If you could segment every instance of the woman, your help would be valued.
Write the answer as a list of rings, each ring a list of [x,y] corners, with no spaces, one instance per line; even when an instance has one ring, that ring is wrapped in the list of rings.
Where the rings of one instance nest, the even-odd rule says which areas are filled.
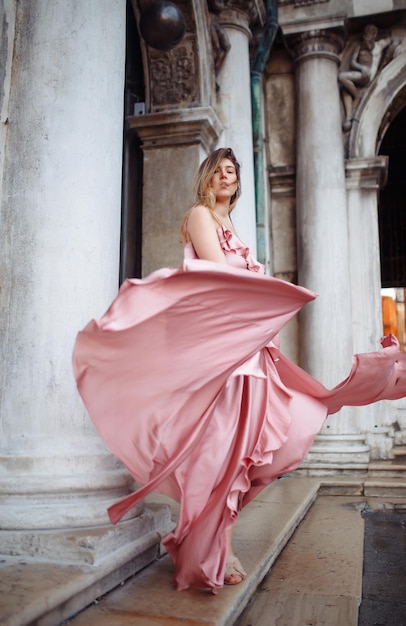
[[[112,452],[121,459],[142,487],[109,508],[110,519],[114,523],[152,490],[168,495],[181,503],[178,526],[162,540],[176,567],[175,580],[179,590],[194,586],[210,588],[214,593],[225,584],[239,584],[246,573],[231,549],[231,530],[240,510],[267,484],[297,467],[306,455],[327,414],[337,412],[344,404],[359,405],[386,398],[398,398],[406,395],[406,355],[400,352],[394,338],[385,338],[381,352],[355,356],[350,376],[331,391],[279,353],[276,334],[302,306],[317,296],[306,289],[263,275],[263,267],[255,260],[235,232],[230,216],[240,194],[240,168],[232,150],[224,147],[211,154],[199,167],[196,182],[196,203],[186,215],[181,230],[185,254],[184,265],[177,270],[164,268],[143,279],[126,280],[115,301],[99,322],[92,320],[77,338],[74,353],[74,370],[79,390],[90,415]]]
[[[253,259],[248,250],[243,244],[237,243],[237,236],[230,215],[241,194],[240,177],[240,167],[232,150],[228,148],[217,150],[203,162],[198,171],[195,187],[197,203],[187,214],[181,228],[182,241],[184,245],[185,258],[195,258],[222,263],[228,263],[235,267],[263,272],[263,267]],[[246,574],[238,558],[234,555],[231,540],[231,527],[228,531],[227,557],[224,582],[231,585],[240,583]]]

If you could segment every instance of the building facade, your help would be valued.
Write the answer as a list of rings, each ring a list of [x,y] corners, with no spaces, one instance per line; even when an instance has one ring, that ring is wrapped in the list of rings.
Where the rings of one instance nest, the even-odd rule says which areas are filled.
[[[383,332],[381,287],[394,289],[395,327],[404,346],[404,296],[406,284],[406,212],[402,200],[406,118],[406,0],[223,0],[176,0],[184,22],[184,37],[173,47],[164,30],[156,48],[149,44],[139,25],[152,0],[86,0],[3,0],[1,7],[0,175],[1,341],[0,553],[95,563],[101,551],[106,556],[104,576],[116,581],[153,559],[160,536],[169,526],[168,511],[141,506],[113,530],[109,525],[105,508],[132,488],[129,475],[109,453],[87,417],[77,393],[71,370],[71,355],[76,333],[93,317],[102,316],[125,276],[144,276],[161,266],[179,266],[182,256],[178,233],[181,218],[190,205],[193,176],[198,164],[214,147],[232,146],[242,164],[242,194],[234,219],[238,231],[272,275],[307,286],[321,296],[282,332],[282,350],[330,388],[349,374],[352,354],[377,350]],[[402,400],[346,409],[328,418],[302,469],[310,473],[365,472],[371,459],[391,459],[395,445],[406,444],[406,401]],[[82,547],[91,527],[94,544]]]

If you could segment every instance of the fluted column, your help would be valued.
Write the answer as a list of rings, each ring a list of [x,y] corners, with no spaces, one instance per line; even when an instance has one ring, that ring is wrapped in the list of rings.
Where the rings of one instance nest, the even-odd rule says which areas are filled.
[[[333,30],[311,30],[297,35],[290,41],[296,61],[297,112],[297,219],[299,283],[319,293],[317,301],[306,307],[300,315],[300,361],[302,366],[329,387],[333,387],[349,373],[353,351],[352,334],[352,317],[347,208],[339,91],[337,79],[338,55],[343,46],[340,36]],[[367,448],[358,434],[353,410],[345,408],[336,415],[329,417],[308,458],[318,464],[334,465],[367,462]],[[355,455],[354,442],[358,450]]]
[[[1,201],[0,312],[1,389],[0,406],[2,430],[0,441],[0,553],[58,560],[90,561],[92,548],[80,539],[81,529],[97,526],[112,535],[106,508],[119,497],[129,492],[130,476],[110,453],[93,427],[76,390],[70,360],[76,334],[91,317],[100,317],[117,293],[119,268],[123,99],[125,56],[125,0],[111,4],[108,0],[55,1],[14,3],[8,36],[12,39],[6,61],[7,111],[7,132],[4,144],[4,171]],[[131,535],[119,531],[103,555],[136,540],[139,529]],[[123,562],[134,556],[134,549],[129,546]],[[143,511],[142,505],[132,512],[132,518]]]
[[[251,104],[249,43],[251,36],[248,12],[238,7],[242,3],[235,2],[235,8],[228,8],[220,13],[220,23],[228,38],[230,47],[217,77],[218,89],[218,113],[224,128],[217,147],[232,147],[242,166],[241,175],[242,195],[233,214],[233,220],[240,235],[254,253],[256,252],[256,227],[254,171]]]

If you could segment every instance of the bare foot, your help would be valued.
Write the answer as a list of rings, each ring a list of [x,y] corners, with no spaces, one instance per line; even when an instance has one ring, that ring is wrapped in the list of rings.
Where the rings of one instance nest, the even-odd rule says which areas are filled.
[[[229,555],[227,560],[225,572],[224,577],[224,584],[229,585],[233,585],[240,584],[246,576],[246,573],[241,564],[238,558],[234,555]]]

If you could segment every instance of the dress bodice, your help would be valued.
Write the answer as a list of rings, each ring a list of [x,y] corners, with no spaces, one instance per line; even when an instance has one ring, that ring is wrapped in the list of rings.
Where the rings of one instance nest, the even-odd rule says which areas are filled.
[[[255,272],[264,273],[264,266],[255,259],[246,245],[230,230],[222,224],[217,229],[220,244],[226,258],[227,264],[240,269],[247,269]],[[184,244],[184,259],[186,260],[199,258],[195,250],[191,241]]]

